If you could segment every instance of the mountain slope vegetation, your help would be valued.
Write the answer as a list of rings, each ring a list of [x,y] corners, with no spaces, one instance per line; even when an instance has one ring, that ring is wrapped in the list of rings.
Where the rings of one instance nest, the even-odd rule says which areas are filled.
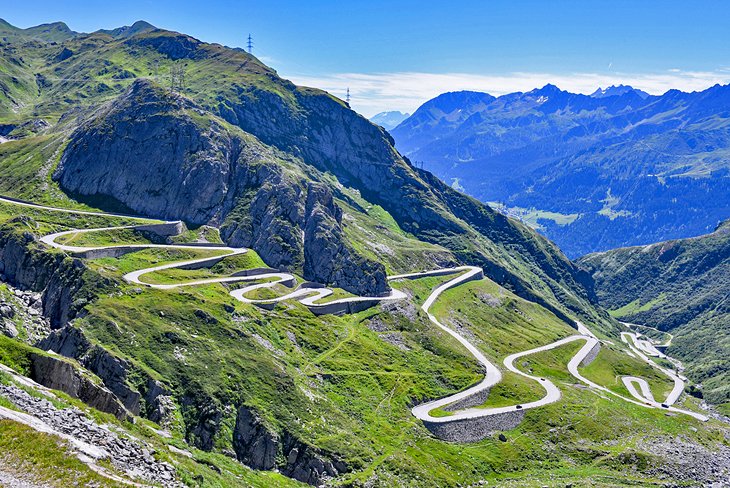
[[[694,452],[724,454],[726,428],[719,421],[672,415],[576,385],[565,364],[575,351],[569,347],[537,354],[519,366],[557,382],[564,398],[541,408],[528,410],[517,427],[468,445],[439,441],[410,411],[414,405],[460,391],[482,380],[483,372],[456,338],[436,327],[420,305],[449,275],[387,281],[386,276],[465,264],[483,266],[486,278],[453,288],[434,307],[434,314],[477,344],[499,366],[506,355],[573,335],[579,319],[605,341],[586,375],[615,382],[608,386],[626,396],[618,377],[652,371],[621,344],[619,323],[598,305],[589,275],[532,229],[455,190],[401,156],[388,133],[355,113],[342,101],[322,91],[292,84],[250,54],[137,22],[129,27],[50,38],[0,24],[0,194],[57,208],[37,208],[11,200],[0,202],[0,265],[4,335],[0,341],[0,362],[18,373],[0,377],[0,407],[22,411],[24,376],[41,381],[49,372],[35,364],[48,362],[113,399],[118,417],[87,411],[131,439],[149,443],[145,461],[172,463],[176,479],[189,486],[464,486],[487,483],[508,486],[564,485],[582,482],[599,486],[626,484],[663,486],[663,478],[679,479],[680,462],[650,442],[671,446],[680,433]],[[333,296],[382,295],[394,287],[406,298],[344,315],[317,315],[296,299],[257,305],[232,297],[240,282],[206,282],[164,290],[124,279],[132,271],[219,256],[217,250],[200,247],[224,243],[251,249],[197,270],[194,264],[151,272],[146,283],[169,284],[181,279],[239,278],[267,266],[287,270],[297,285],[314,280],[334,288]],[[510,404],[536,394],[536,388],[516,374],[497,387],[485,406]],[[184,222],[173,237],[139,229],[108,229],[140,223],[128,215]],[[71,246],[149,246],[106,253],[52,249],[40,238],[69,229],[62,242]],[[252,297],[264,300],[293,291],[280,284],[251,291]],[[693,480],[717,479],[710,454],[708,467],[698,464]],[[665,392],[669,381],[654,372],[647,378],[653,391]],[[685,395],[677,405],[700,414],[697,399]],[[68,213],[67,209],[112,211],[127,215]],[[58,409],[80,403],[59,393]],[[113,464],[104,466],[120,476],[130,475]],[[46,461],[38,479],[52,478]],[[22,432],[16,422],[1,427]]]
[[[625,321],[650,326],[674,335],[667,352],[688,363],[687,374],[703,385],[702,392],[707,400],[716,404],[730,401],[730,365],[727,353],[730,347],[730,331],[728,324],[730,313],[730,222],[725,222],[710,234],[698,237],[664,242],[642,247],[626,248],[584,256],[577,263],[591,272],[596,282],[596,292],[600,301],[615,316]]]
[[[718,222],[728,218],[730,171],[728,164],[730,87],[717,85],[700,92],[686,93],[674,89],[658,97],[627,87],[611,87],[588,96],[566,92],[551,84],[543,88],[496,97],[476,92],[449,92],[423,104],[411,117],[391,131],[400,151],[450,184],[525,221],[552,239],[570,257],[630,245],[636,245],[702,234],[712,230]]]

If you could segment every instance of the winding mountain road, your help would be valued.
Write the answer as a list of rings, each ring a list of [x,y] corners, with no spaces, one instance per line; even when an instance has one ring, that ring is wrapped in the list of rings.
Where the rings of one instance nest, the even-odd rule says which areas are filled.
[[[635,354],[671,378],[676,383],[663,405],[655,401],[645,379],[625,376],[622,381],[634,399],[626,397],[593,382],[581,375],[579,368],[600,345],[600,340],[582,323],[576,322],[577,334],[533,349],[512,354],[504,359],[503,364],[507,370],[539,383],[546,392],[542,398],[525,404],[487,408],[474,408],[486,400],[490,388],[502,380],[502,372],[480,350],[461,334],[443,324],[429,310],[445,290],[484,276],[481,268],[472,266],[457,267],[389,276],[390,281],[420,278],[430,276],[457,275],[434,289],[421,307],[433,324],[456,340],[474,357],[484,370],[484,378],[478,384],[452,395],[412,407],[412,414],[424,422],[446,424],[467,419],[486,418],[504,413],[528,410],[557,402],[561,397],[560,389],[550,380],[531,375],[520,370],[514,364],[519,358],[557,348],[575,341],[586,341],[582,348],[572,357],[567,366],[569,373],[581,382],[591,388],[646,408],[660,408],[677,413],[685,414],[704,421],[708,418],[698,413],[672,407],[683,391],[684,383],[680,377],[655,363],[642,352],[654,352],[634,334],[625,332],[620,335]],[[166,284],[153,284],[142,280],[143,275],[167,269],[195,269],[212,265],[224,258],[244,254],[248,249],[212,244],[142,244],[95,246],[76,246],[56,242],[61,238],[68,235],[126,229],[143,229],[149,231],[169,232],[171,227],[182,226],[180,222],[165,222],[160,224],[147,224],[89,229],[74,229],[44,236],[41,241],[48,246],[81,256],[94,257],[105,255],[119,256],[124,253],[153,248],[184,250],[206,250],[219,251],[222,255],[160,265],[127,273],[123,278],[128,282],[158,289],[166,289],[215,283],[227,283],[268,280],[231,291],[229,295],[243,302],[263,305],[276,303],[286,300],[296,300],[313,310],[331,310],[339,308],[346,313],[351,305],[371,306],[383,302],[405,299],[407,295],[396,288],[385,296],[340,298],[323,304],[317,302],[331,295],[333,290],[317,284],[304,284],[290,293],[271,299],[250,299],[245,295],[261,288],[270,288],[280,284],[290,287],[296,285],[296,277],[291,274],[268,269],[250,270],[245,274]],[[110,214],[54,208],[1,197],[0,201],[45,210],[88,215],[150,220],[121,214]],[[435,409],[460,404],[469,405],[464,408],[457,408],[446,416],[435,416],[430,413]]]
[[[639,401],[628,398],[585,378],[578,369],[595,348],[600,346],[600,342],[596,337],[584,324],[577,322],[576,327],[580,334],[570,336],[540,347],[510,355],[504,359],[503,364],[510,371],[539,383],[545,391],[545,395],[538,400],[528,403],[508,406],[485,408],[468,408],[457,410],[446,416],[432,416],[431,411],[459,402],[463,402],[484,392],[501,381],[502,372],[492,363],[470,342],[452,329],[442,324],[429,310],[438,297],[446,290],[472,279],[475,274],[482,272],[481,268],[467,266],[459,269],[463,274],[441,285],[434,290],[421,307],[431,322],[459,341],[483,367],[485,376],[480,383],[453,395],[418,405],[412,408],[412,414],[423,421],[434,423],[445,423],[490,416],[540,407],[557,401],[562,397],[559,388],[547,378],[541,378],[525,373],[513,365],[516,360],[529,355],[557,348],[574,341],[583,340],[586,344],[572,357],[567,366],[569,373],[587,386],[643,407],[654,408],[663,408],[673,412],[686,414],[703,421],[709,420],[706,416],[687,410],[663,406],[655,401],[649,401],[639,395],[635,395]],[[681,393],[683,385],[677,394],[675,382],[675,388],[668,399],[673,404]],[[644,383],[648,387],[645,380],[633,377],[625,377],[631,382]],[[392,278],[418,277],[421,272]],[[657,365],[655,366],[673,379],[676,377]]]
[[[263,288],[271,288],[278,284],[283,284],[290,287],[296,284],[296,277],[289,273],[266,269],[254,270],[249,274],[244,274],[167,284],[156,284],[143,281],[142,276],[156,272],[171,269],[190,269],[194,266],[200,268],[213,265],[225,258],[241,255],[248,252],[248,248],[236,248],[213,244],[208,245],[202,244],[126,244],[99,246],[76,246],[56,242],[62,237],[94,232],[122,230],[145,230],[154,232],[156,228],[164,228],[180,224],[180,222],[167,222],[160,224],[148,224],[136,226],[123,226],[87,229],[75,229],[51,234],[41,238],[41,242],[51,247],[82,256],[100,256],[107,252],[112,255],[150,249],[195,250],[220,251],[222,255],[175,262],[134,271],[124,275],[123,279],[127,282],[162,290],[218,283],[230,283],[267,280],[263,283],[258,283],[231,291],[230,295],[239,300],[246,303],[262,304],[273,303],[294,299],[311,308],[324,306],[316,302],[333,294],[333,290],[325,287],[303,286],[288,294],[271,299],[248,299],[245,294]],[[362,302],[377,302],[403,299],[407,296],[401,291],[393,289],[385,296],[360,296],[343,298],[326,302],[327,307]],[[51,209],[47,206],[38,208]]]

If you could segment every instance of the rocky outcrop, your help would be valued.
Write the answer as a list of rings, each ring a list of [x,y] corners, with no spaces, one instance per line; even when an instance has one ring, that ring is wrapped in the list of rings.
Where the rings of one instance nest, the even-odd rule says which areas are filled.
[[[135,81],[130,90],[113,103],[99,109],[92,118],[74,133],[54,176],[65,189],[78,195],[94,196],[105,195],[142,214],[165,219],[181,219],[194,224],[222,224],[222,236],[231,245],[252,247],[270,266],[302,272],[307,279],[340,287],[357,294],[380,295],[389,290],[383,265],[360,256],[347,242],[341,224],[342,214],[329,188],[323,184],[312,184],[306,176],[292,169],[291,157],[265,146],[251,136],[224,128],[223,122],[186,99],[160,89],[147,80]]]
[[[219,434],[223,412],[220,406],[214,399],[208,398],[200,398],[196,399],[185,397],[182,401],[185,415],[189,420],[186,435],[188,442],[196,446],[201,449],[209,451],[213,449],[216,436]]]
[[[360,257],[347,246],[341,225],[342,211],[335,203],[331,192],[325,185],[308,184],[306,207],[306,223],[304,227],[304,252],[305,258],[304,277],[313,281],[332,284],[350,290],[356,290],[363,295],[378,296],[388,292],[388,288],[384,265]]]
[[[230,245],[249,247],[257,251],[264,261],[271,266],[289,269],[301,269],[304,264],[303,240],[300,225],[304,218],[304,206],[303,202],[306,197],[305,189],[297,182],[295,177],[273,164],[258,164],[246,156],[245,159],[252,162],[243,171],[234,208],[229,211],[221,229],[221,235]]]
[[[160,382],[150,378],[147,382],[146,392],[144,396],[145,402],[145,416],[150,420],[164,427],[168,427],[172,424],[177,407],[173,399],[172,392]]]
[[[112,392],[128,411],[135,415],[139,415],[141,394],[129,385],[128,378],[131,367],[125,360],[116,357],[101,347],[92,345],[78,328],[70,325],[64,328],[53,332],[39,343],[39,347],[45,350],[52,351],[64,356],[75,359],[84,367],[99,377],[103,382],[105,387]]]
[[[29,311],[43,317],[54,331],[39,341],[38,347],[78,360],[80,364],[103,380],[104,386],[99,385],[75,371],[72,365],[51,357],[35,355],[32,364],[34,376],[38,382],[52,388],[57,388],[103,411],[122,417],[127,417],[127,411],[135,415],[140,413],[140,394],[128,385],[127,378],[130,365],[98,346],[92,346],[79,329],[67,325],[93,297],[93,293],[105,289],[109,284],[97,274],[89,273],[81,260],[68,257],[60,253],[49,253],[36,248],[35,237],[28,232],[19,233],[7,227],[0,230],[0,272],[5,280],[21,288],[35,290],[39,293],[17,291]],[[35,227],[35,222],[27,218],[25,224]]]
[[[0,384],[0,395],[8,399],[22,411],[25,412],[52,429],[75,440],[94,447],[100,456],[109,460],[114,467],[134,478],[141,478],[157,486],[176,488],[183,486],[176,478],[175,468],[171,464],[156,459],[153,451],[138,440],[111,431],[108,427],[100,425],[85,415],[82,411],[75,407],[59,409],[41,395],[33,396],[18,387]]]
[[[196,123],[194,108],[186,99],[155,89],[150,82],[136,81],[131,90],[110,105],[101,107],[89,122],[74,132],[54,176],[65,189],[83,195],[105,195],[116,198],[133,210],[143,214],[171,220],[181,219],[194,224],[203,224],[219,218],[219,209],[229,185],[230,167],[240,150],[240,141],[234,140],[218,124],[205,128]]]
[[[24,339],[30,343],[34,342],[45,336],[49,331],[49,321],[42,315],[43,305],[41,294],[28,290],[21,290],[6,283],[4,289],[0,289],[0,333],[12,338],[19,337],[21,329],[24,333]]]
[[[35,238],[30,232],[19,233],[8,229],[0,229],[0,274],[8,282],[22,289],[33,290],[42,294],[43,315],[49,319],[52,328],[62,327],[82,309],[90,295],[81,278],[86,269],[79,260],[69,258],[61,254],[46,253],[34,248]],[[105,287],[100,278],[97,284],[100,290]],[[26,219],[33,226],[31,219]]]
[[[152,48],[172,60],[189,59],[194,59],[199,58],[205,55],[204,51],[197,50],[201,42],[189,36],[183,34],[165,35],[156,35],[153,33],[149,35],[136,37],[134,40],[127,41],[130,46],[138,45]]]
[[[254,469],[263,470],[271,470],[276,466],[277,456],[279,449],[279,437],[269,431],[254,411],[242,405],[238,411],[233,436],[233,447],[239,461]]]
[[[296,437],[285,432],[282,445],[285,458],[285,462],[280,471],[287,476],[302,482],[317,486],[321,484],[323,480],[340,475],[348,471],[347,465],[342,461],[331,459],[319,450],[311,446],[304,443]]]
[[[334,459],[315,448],[303,442],[295,436],[285,430],[281,437],[270,430],[265,423],[253,410],[246,406],[241,406],[238,410],[233,436],[233,446],[238,460],[254,469],[267,470],[278,468],[285,475],[302,482],[314,485],[320,485],[327,477],[334,477],[348,471],[348,467],[344,462]]]
[[[101,385],[97,385],[89,378],[81,373],[70,363],[62,359],[34,353],[30,355],[31,361],[31,378],[38,383],[48,388],[60,390],[98,410],[115,415],[119,419],[129,418],[129,414],[111,391]]]

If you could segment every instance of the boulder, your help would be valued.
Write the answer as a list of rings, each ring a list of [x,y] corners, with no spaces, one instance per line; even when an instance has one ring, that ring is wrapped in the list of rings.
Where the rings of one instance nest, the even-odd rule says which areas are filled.
[[[8,320],[0,320],[0,333],[8,337],[13,338],[17,337],[19,333],[15,325],[12,321]]]

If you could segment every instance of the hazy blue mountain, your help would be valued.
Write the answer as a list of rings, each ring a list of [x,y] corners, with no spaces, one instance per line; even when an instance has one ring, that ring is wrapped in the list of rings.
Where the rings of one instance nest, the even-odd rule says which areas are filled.
[[[486,202],[499,202],[505,212],[531,223],[556,242],[571,257],[591,252],[707,233],[730,215],[730,86],[717,85],[700,92],[686,93],[673,89],[661,96],[652,96],[627,86],[610,87],[591,95],[573,94],[550,85],[524,93],[513,93],[496,98],[484,93],[466,92],[446,93],[427,102],[392,132],[400,151],[453,185]]]
[[[620,96],[630,92],[636,93],[643,98],[649,97],[649,94],[641,90],[632,87],[627,85],[619,84],[621,85],[613,85],[606,88],[599,88],[591,94],[591,97],[596,98],[604,98],[612,96]]]
[[[372,122],[379,125],[387,130],[390,130],[394,128],[410,116],[410,114],[397,111],[386,111],[377,114],[369,119]]]

